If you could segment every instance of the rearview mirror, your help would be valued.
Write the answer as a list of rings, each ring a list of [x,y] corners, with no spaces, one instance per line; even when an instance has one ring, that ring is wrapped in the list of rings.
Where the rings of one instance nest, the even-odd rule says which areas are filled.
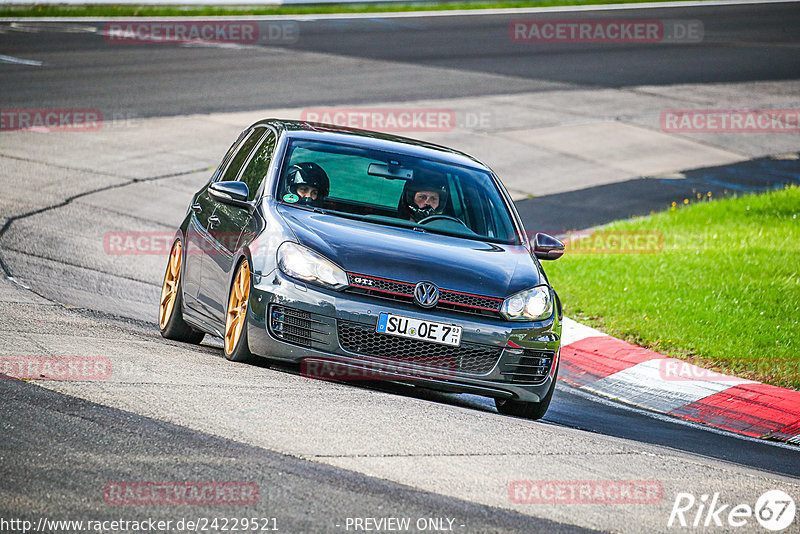
[[[222,182],[215,182],[210,185],[209,190],[209,195],[214,199],[219,202],[237,207],[249,209],[253,205],[247,201],[249,193],[249,189],[246,183],[235,181],[224,181]]]
[[[413,170],[395,165],[390,165],[375,163],[370,163],[368,167],[368,175],[378,176],[390,179],[412,180],[413,176]]]
[[[533,250],[535,257],[541,260],[554,260],[559,258],[564,254],[565,246],[563,242],[547,234],[541,233],[537,233],[534,238],[533,246]]]

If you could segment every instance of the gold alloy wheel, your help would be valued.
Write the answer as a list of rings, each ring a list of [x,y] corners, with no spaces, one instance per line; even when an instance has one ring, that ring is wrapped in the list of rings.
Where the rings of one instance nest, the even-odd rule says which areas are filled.
[[[161,330],[165,329],[172,313],[177,296],[178,287],[182,258],[182,246],[180,241],[176,241],[171,251],[168,266],[164,277],[159,310],[159,325]]]
[[[248,303],[250,284],[250,274],[248,261],[244,259],[239,268],[230,295],[228,305],[224,341],[225,351],[228,355],[232,354],[238,343],[243,329],[245,325],[246,314]]]

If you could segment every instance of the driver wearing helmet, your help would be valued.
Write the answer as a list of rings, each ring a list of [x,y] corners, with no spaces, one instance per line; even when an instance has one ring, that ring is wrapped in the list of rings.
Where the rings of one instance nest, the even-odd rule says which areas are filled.
[[[415,222],[419,222],[430,216],[442,214],[447,203],[448,193],[445,179],[440,175],[431,171],[417,171],[414,179],[406,183],[398,210],[401,217]]]
[[[323,169],[315,163],[311,162],[302,162],[290,166],[286,174],[286,187],[287,193],[284,197],[284,200],[301,205],[315,206],[319,206],[329,193],[329,178]]]

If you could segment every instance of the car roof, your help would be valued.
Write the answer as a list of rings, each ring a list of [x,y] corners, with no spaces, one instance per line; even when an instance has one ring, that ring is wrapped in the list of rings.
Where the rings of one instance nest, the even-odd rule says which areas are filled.
[[[491,172],[487,166],[478,160],[462,152],[446,147],[423,141],[390,134],[326,124],[276,119],[264,119],[250,126],[270,125],[286,133],[289,137],[297,139],[307,139],[346,144],[353,144],[369,148],[440,161]]]

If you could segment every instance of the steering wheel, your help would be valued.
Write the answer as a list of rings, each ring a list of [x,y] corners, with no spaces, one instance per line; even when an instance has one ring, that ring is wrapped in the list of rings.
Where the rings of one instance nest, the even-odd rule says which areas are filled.
[[[440,214],[436,214],[427,217],[419,221],[418,224],[426,224],[438,220],[447,220],[451,221],[456,222],[468,228],[468,226],[461,220],[455,217],[447,215]]]

